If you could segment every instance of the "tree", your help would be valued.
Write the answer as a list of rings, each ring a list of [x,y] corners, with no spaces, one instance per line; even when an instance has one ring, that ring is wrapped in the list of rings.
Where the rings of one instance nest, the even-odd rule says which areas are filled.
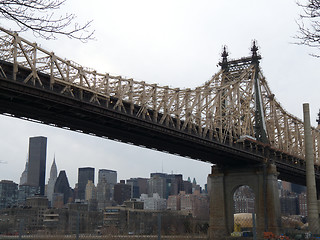
[[[75,22],[76,16],[73,14],[68,13],[64,15],[58,15],[54,13],[67,1],[65,0],[0,0],[0,17],[15,22],[18,28],[18,32],[30,30],[37,36],[47,39],[56,39],[56,35],[65,35],[71,38],[86,41],[92,38],[94,32],[89,29],[92,21],[89,21],[82,25]]]
[[[299,28],[298,35],[295,37],[299,40],[298,44],[300,44],[308,46],[319,49],[320,47],[320,24],[319,20],[320,16],[320,0],[309,0],[304,3],[305,4],[298,3],[299,6],[303,8],[303,12],[300,16],[300,18],[297,22]],[[320,57],[320,56],[316,54],[312,54],[313,56]]]

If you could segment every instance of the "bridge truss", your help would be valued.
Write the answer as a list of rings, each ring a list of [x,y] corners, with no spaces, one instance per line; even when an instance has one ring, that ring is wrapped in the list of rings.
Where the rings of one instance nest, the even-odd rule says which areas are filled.
[[[157,85],[97,72],[92,69],[84,67],[72,61],[63,59],[14,33],[0,27],[0,60],[13,65],[12,73],[8,73],[0,66],[0,78],[11,79],[42,88],[50,89],[72,98],[77,98],[98,105],[107,107],[166,127],[191,134],[206,139],[230,145],[245,139],[258,143],[299,159],[304,160],[304,129],[302,120],[288,113],[277,100],[271,91],[259,65],[260,57],[254,48],[252,57],[228,61],[226,52],[224,52],[221,64],[221,70],[208,81],[194,89],[187,88],[183,89]],[[319,165],[320,155],[320,133],[318,129],[312,128],[315,165]],[[19,79],[19,72],[27,68],[30,73],[23,79]],[[43,82],[40,76],[44,74],[50,77],[49,85]],[[265,140],[257,133],[260,128],[267,138]]]

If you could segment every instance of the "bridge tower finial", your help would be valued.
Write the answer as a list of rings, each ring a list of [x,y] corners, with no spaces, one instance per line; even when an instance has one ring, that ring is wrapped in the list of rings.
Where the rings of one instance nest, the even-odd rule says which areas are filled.
[[[221,61],[219,64],[221,67],[221,69],[226,70],[228,69],[228,58],[227,60],[228,55],[229,55],[227,51],[227,47],[225,45],[223,48],[223,51],[221,55],[222,59],[222,63]]]
[[[251,48],[252,56],[252,62],[255,63],[259,63],[259,61],[261,58],[258,54],[257,52],[259,49],[256,44],[256,40],[253,40],[253,43]]]

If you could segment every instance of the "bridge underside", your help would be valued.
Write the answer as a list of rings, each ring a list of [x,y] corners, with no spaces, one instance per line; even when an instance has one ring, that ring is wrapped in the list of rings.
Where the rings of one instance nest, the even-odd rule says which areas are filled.
[[[301,161],[273,149],[265,145],[254,142],[239,142],[228,145],[207,139],[160,124],[134,116],[122,111],[115,110],[113,106],[90,102],[89,93],[82,89],[73,93],[75,97],[60,93],[63,86],[55,83],[54,88],[50,87],[50,76],[39,73],[43,85],[32,84],[32,82],[24,83],[23,81],[30,73],[29,69],[19,68],[19,74],[16,81],[12,81],[12,63],[0,62],[2,69],[6,72],[6,77],[0,77],[0,113],[29,120],[35,120],[41,123],[110,139],[145,147],[218,165],[223,168],[245,168],[249,166],[272,162],[277,165],[277,170],[281,173],[278,178],[295,183],[305,185],[305,167]],[[320,179],[319,169],[317,169],[315,178]],[[85,97],[79,99],[80,94]]]

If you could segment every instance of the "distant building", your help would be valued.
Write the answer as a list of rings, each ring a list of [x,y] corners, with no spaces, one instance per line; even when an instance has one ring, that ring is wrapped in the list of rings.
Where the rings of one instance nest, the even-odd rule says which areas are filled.
[[[13,181],[5,180],[1,180],[0,183],[0,209],[1,209],[12,206],[17,204],[17,196],[18,184],[14,183]]]
[[[79,229],[79,234],[94,233],[95,229],[102,225],[103,215],[101,212],[93,211],[89,211],[87,204],[73,203],[68,203],[65,208],[61,209],[47,209],[44,215],[44,222],[45,232],[52,234],[76,234]]]
[[[48,200],[44,205],[41,199],[39,205],[37,205],[37,200],[31,199],[26,200],[26,206],[22,207],[16,207],[12,208],[0,209],[0,223],[6,222],[6,231],[10,234],[16,234],[21,228],[21,223],[22,223],[24,233],[35,234],[40,230],[43,230],[43,213],[46,208],[47,210]],[[1,231],[4,231],[3,224]]]
[[[144,194],[141,195],[140,200],[144,202],[144,209],[147,210],[165,210],[167,206],[166,205],[166,199],[160,197],[158,193],[154,193],[152,197],[148,197],[148,195]]]
[[[187,214],[192,214],[194,207],[194,195],[192,194],[186,194],[183,192],[180,193],[180,199],[181,201],[180,206],[180,210],[185,213],[183,214],[189,215]]]
[[[148,180],[150,179],[144,178],[131,178],[126,181],[127,183],[127,184],[131,185],[131,198],[139,198],[141,194],[148,194]]]
[[[109,190],[110,192],[109,197],[110,195],[110,199],[113,199],[114,191],[114,185],[117,184],[117,172],[113,170],[105,169],[99,169],[98,176],[98,183],[101,183],[102,181],[106,182],[109,186]]]
[[[94,184],[91,180],[89,180],[86,186],[85,193],[85,201],[88,202],[93,199],[96,199],[96,188]]]
[[[254,213],[255,209],[255,196],[252,190],[249,186],[240,186],[235,192],[233,197],[234,201],[234,212],[237,213]]]
[[[282,181],[281,180],[282,189],[289,192],[292,192],[292,184],[290,182]]]
[[[295,194],[300,194],[304,192],[306,192],[306,186],[304,186],[292,183],[291,186],[292,192],[297,193]]]
[[[105,169],[99,169],[98,176],[98,182],[102,181],[103,179],[106,180],[107,183],[112,184],[116,184],[117,182],[117,172],[113,170]]]
[[[136,178],[138,183],[139,189],[139,198],[141,194],[147,194],[148,192],[148,178]]]
[[[202,194],[201,195],[199,191],[197,191],[193,194],[186,194],[183,191],[179,193],[181,201],[180,205],[181,207],[181,212],[185,214],[186,215],[192,214],[193,217],[199,219],[205,220],[209,220],[209,199],[208,195]]]
[[[49,181],[48,179],[47,191],[46,195],[48,199],[51,206],[52,206],[52,199],[54,191],[55,184],[57,179],[57,167],[55,161],[55,157],[54,159],[51,167]]]
[[[20,184],[18,191],[18,205],[24,205],[27,199],[34,196],[38,194],[38,188],[37,186],[21,185]]]
[[[185,193],[188,194],[192,194],[192,183],[189,181],[183,181],[183,188]]]
[[[154,193],[158,193],[159,194],[160,198],[166,198],[167,194],[167,181],[166,177],[167,175],[163,173],[151,173],[151,177],[148,181],[148,196],[151,197],[152,197]]]
[[[126,179],[126,183],[131,186],[131,198],[139,198],[140,196],[140,191],[137,178],[131,178],[127,180]]]
[[[65,205],[64,198],[64,194],[62,193],[53,193],[52,200],[52,204],[51,204],[53,208],[60,209],[64,207]]]
[[[123,204],[123,202],[130,199],[131,197],[131,185],[125,184],[125,181],[123,180],[121,180],[120,183],[116,184],[114,187],[114,201],[119,205]]]
[[[40,226],[39,227],[43,225],[44,213],[48,208],[49,203],[47,198],[42,196],[33,196],[35,197],[28,198],[26,202],[26,206],[30,207],[34,209],[37,209],[37,215],[34,221],[36,221],[36,226]]]
[[[196,193],[197,192],[201,193],[201,189],[200,185],[198,185],[195,178],[193,178],[192,187],[192,193]]]
[[[72,191],[70,187],[66,173],[63,169],[62,171],[60,171],[59,175],[56,181],[54,189],[54,193],[58,193],[63,194],[63,203],[65,204],[69,202],[72,197]]]
[[[235,213],[254,213],[255,200],[254,199],[242,196],[243,197],[238,197],[235,199],[234,200],[234,208]]]
[[[285,196],[280,196],[280,200],[281,212],[283,215],[298,215],[299,213],[299,204],[298,197],[294,195],[289,195]]]
[[[304,192],[298,195],[299,214],[303,216],[307,216],[308,215],[307,210],[307,196],[305,192]]]
[[[103,225],[103,229],[105,229],[106,233],[121,234],[127,234],[129,233],[139,235],[156,235],[158,232],[158,221],[159,211],[145,210],[131,208],[129,207],[118,206],[116,207],[108,207],[104,212]],[[190,233],[190,226],[192,220],[190,216],[181,215],[174,211],[161,211],[161,233],[165,235],[185,235],[186,233]],[[148,197],[145,193],[144,196]]]
[[[178,195],[180,191],[181,191],[184,189],[183,178],[182,174],[168,174],[166,178],[167,180],[167,191],[166,198],[171,195]]]
[[[97,199],[98,209],[102,210],[103,209],[108,206],[109,206],[113,205],[111,203],[110,195],[111,197],[110,190],[111,185],[107,183],[108,182],[104,179],[103,179],[99,181],[98,180],[97,189]]]
[[[25,168],[21,175],[20,180],[20,181],[19,185],[23,185],[27,184],[27,180],[28,166],[28,160],[25,165]]]
[[[144,203],[141,201],[136,200],[138,199],[130,199],[132,200],[125,201],[124,204],[126,208],[135,209],[142,209],[140,210],[144,209]]]
[[[86,168],[79,168],[78,171],[78,197],[76,197],[80,200],[85,200],[85,189],[87,184],[89,180],[93,182],[94,184],[94,168],[88,167],[84,167]]]
[[[47,137],[38,136],[40,137],[30,137],[29,140],[29,153],[28,162],[27,181],[27,185],[32,186],[38,187],[39,189],[39,194],[44,196],[45,184],[46,160],[47,141]]]
[[[172,195],[168,197],[167,204],[167,209],[170,210],[177,211],[181,210],[181,196],[179,195]]]
[[[153,193],[158,193],[161,198],[169,199],[167,198],[171,195],[177,195],[180,191],[184,190],[184,183],[182,174],[176,174],[156,173],[152,173],[150,174],[150,178],[148,181],[148,193],[149,197],[151,197]]]

